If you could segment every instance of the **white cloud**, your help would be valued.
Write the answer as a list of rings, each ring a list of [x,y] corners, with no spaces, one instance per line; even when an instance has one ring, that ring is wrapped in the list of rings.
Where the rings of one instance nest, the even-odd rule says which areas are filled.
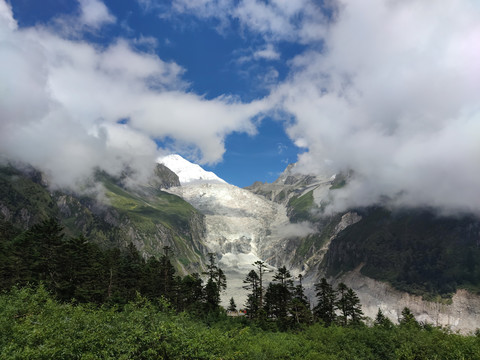
[[[17,24],[13,17],[11,6],[7,3],[3,1],[1,2],[0,3],[0,17],[2,20],[2,26],[6,26],[10,29],[12,30],[17,28]]]
[[[259,34],[269,41],[278,41],[282,40],[295,41],[306,43],[319,41],[325,32],[328,20],[321,8],[314,0],[299,0],[295,1],[279,0],[242,0],[238,1],[228,0],[200,0],[196,1],[182,0],[172,0],[172,14],[188,14],[203,19],[213,18],[219,21],[218,31],[221,31],[234,20],[239,22],[242,27],[251,32]],[[155,8],[154,4],[158,4],[162,1],[147,0],[138,0],[144,7],[150,9]]]
[[[106,24],[112,23],[116,21],[115,17],[110,13],[108,9],[102,1],[96,0],[78,0],[80,4],[80,20],[84,25],[99,29],[101,27]]]
[[[480,212],[480,203],[473,199],[480,199],[480,96],[480,9],[474,1],[467,0],[459,1],[450,0],[439,3],[416,1],[397,2],[378,0],[363,2],[345,0],[336,23],[330,27],[322,52],[310,51],[299,56],[292,62],[292,72],[288,81],[278,87],[272,96],[281,108],[293,114],[297,121],[287,130],[293,140],[310,150],[299,158],[305,171],[335,172],[352,168],[356,175],[349,187],[334,192],[336,209],[371,204],[388,195],[396,204],[411,206],[433,206],[451,211],[463,210]]]
[[[137,51],[125,40],[121,39],[103,49],[87,43],[59,37],[48,28],[15,29],[8,25],[11,17],[11,10],[0,0],[2,15],[0,19],[0,57],[3,63],[0,72],[0,151],[4,156],[29,163],[49,173],[58,186],[71,186],[89,174],[96,166],[117,175],[127,163],[140,175],[145,175],[151,168],[162,149],[158,149],[154,140],[170,137],[172,149],[191,151],[203,163],[214,163],[221,160],[224,150],[224,137],[232,131],[256,132],[251,119],[268,108],[262,100],[245,105],[233,98],[225,97],[209,100],[186,90],[188,86],[181,78],[184,69],[174,63],[163,61],[154,54]],[[127,124],[117,124],[119,119],[128,119]]]
[[[73,39],[81,39],[84,33],[99,33],[106,25],[114,24],[117,20],[113,13],[112,15],[106,5],[100,0],[77,0],[78,4],[78,9],[71,15],[62,15],[55,18],[52,22],[47,25],[52,31]]]
[[[277,60],[280,58],[280,53],[276,51],[273,45],[268,43],[265,47],[254,52],[253,57],[256,59]]]
[[[283,224],[275,228],[275,232],[281,235],[282,238],[299,237],[305,237],[318,231],[314,227],[311,223],[304,221],[306,222],[294,223],[289,223]]]

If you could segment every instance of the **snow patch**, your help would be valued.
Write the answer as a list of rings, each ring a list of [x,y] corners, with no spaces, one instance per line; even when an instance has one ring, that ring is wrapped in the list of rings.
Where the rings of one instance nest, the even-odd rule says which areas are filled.
[[[179,178],[181,185],[196,183],[222,183],[226,184],[226,182],[222,179],[212,172],[204,170],[200,165],[194,164],[177,154],[172,154],[167,156],[158,158],[156,162],[163,164],[176,174]]]

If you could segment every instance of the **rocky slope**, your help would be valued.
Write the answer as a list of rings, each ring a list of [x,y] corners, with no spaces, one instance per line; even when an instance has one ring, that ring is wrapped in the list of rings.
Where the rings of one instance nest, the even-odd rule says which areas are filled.
[[[205,244],[209,252],[216,253],[220,264],[226,273],[228,284],[227,292],[224,297],[224,302],[233,295],[241,305],[244,301],[243,280],[248,272],[253,268],[252,264],[258,260],[268,260],[267,251],[276,245],[278,229],[289,222],[284,207],[280,205],[267,200],[248,191],[228,184],[202,182],[189,184],[183,186],[168,189],[170,193],[180,196],[205,215],[206,232],[205,237]],[[277,248],[272,252],[278,252]],[[270,265],[274,265],[270,260]]]
[[[302,272],[310,298],[314,299],[313,285],[324,276],[334,283],[344,282],[358,292],[367,316],[374,317],[380,307],[393,321],[397,321],[403,307],[410,307],[418,320],[448,326],[454,330],[468,332],[480,327],[480,298],[478,294],[480,289],[480,221],[477,217],[464,215],[456,217],[439,216],[428,209],[405,209],[392,212],[381,207],[351,210],[347,212],[328,216],[322,213],[322,204],[331,200],[330,193],[346,185],[351,175],[321,176],[295,174],[295,165],[290,165],[273,184],[255,183],[247,189],[285,206],[290,221],[312,228],[314,232],[308,235],[294,238],[277,238],[276,250],[264,258],[275,259],[272,264],[286,264],[295,272]],[[288,256],[282,255],[287,248]]]
[[[375,280],[365,276],[360,273],[360,268],[343,275],[336,280],[337,283],[342,281],[357,293],[362,304],[362,309],[367,317],[374,319],[379,309],[394,322],[397,322],[404,307],[408,307],[416,317],[417,321],[428,323],[438,326],[443,326],[465,334],[472,333],[480,327],[480,297],[462,289],[457,290],[449,301],[426,301],[420,296],[397,290],[387,283]]]
[[[201,271],[204,257],[209,252],[215,252],[227,276],[228,287],[223,299],[225,304],[232,295],[241,307],[247,293],[242,289],[243,280],[257,259],[267,262],[271,271],[266,277],[267,282],[276,267],[287,265],[295,275],[302,273],[310,298],[314,301],[313,286],[324,275],[333,283],[344,282],[358,293],[367,315],[373,318],[380,307],[394,322],[405,305],[409,307],[419,320],[447,326],[465,332],[480,327],[480,297],[476,295],[480,288],[480,220],[473,216],[441,217],[426,209],[407,209],[393,212],[384,208],[352,209],[346,212],[327,216],[322,211],[323,205],[331,200],[330,193],[348,182],[348,175],[322,176],[297,174],[293,164],[272,184],[256,183],[247,189],[235,187],[180,157],[173,157],[172,167],[183,173],[180,177],[163,164],[158,165],[154,176],[145,184],[133,188],[125,185],[128,179],[115,179],[101,172],[81,195],[64,191],[50,191],[43,175],[27,167],[21,171],[9,166],[0,168],[0,221],[10,221],[25,228],[48,217],[56,217],[62,220],[69,235],[83,234],[104,246],[118,246],[133,242],[145,256],[160,254],[164,245],[173,247],[177,269],[188,271]]]
[[[44,176],[30,167],[21,167],[21,170],[11,166],[0,167],[0,221],[10,222],[21,228],[28,228],[34,224],[51,217],[59,219],[65,227],[66,234],[72,236],[83,235],[105,247],[125,246],[131,242],[138,248],[145,257],[153,255],[157,256],[163,254],[163,246],[171,246],[175,255],[176,268],[183,271],[197,271],[201,269],[206,251],[203,241],[205,229],[204,216],[189,204],[177,196],[164,192],[158,189],[178,184],[178,177],[165,167],[157,166],[156,173],[147,184],[130,189],[124,185],[126,179],[115,179],[100,171],[90,184],[86,184],[81,194],[70,191],[50,190]]]

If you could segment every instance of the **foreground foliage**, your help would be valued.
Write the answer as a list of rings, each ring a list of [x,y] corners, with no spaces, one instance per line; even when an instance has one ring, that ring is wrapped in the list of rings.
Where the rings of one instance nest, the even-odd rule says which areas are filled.
[[[184,313],[178,314],[170,310],[166,301],[161,301],[156,305],[139,296],[135,300],[123,306],[121,311],[115,307],[96,306],[89,304],[60,303],[52,297],[44,287],[14,289],[0,296],[0,358],[5,359],[267,359],[458,359],[480,359],[480,337],[462,336],[438,328],[413,325],[408,323],[397,326],[384,326],[380,324],[373,326],[324,327],[318,324],[311,325],[298,332],[275,332],[261,329],[243,319],[218,316],[207,323],[192,319]]]

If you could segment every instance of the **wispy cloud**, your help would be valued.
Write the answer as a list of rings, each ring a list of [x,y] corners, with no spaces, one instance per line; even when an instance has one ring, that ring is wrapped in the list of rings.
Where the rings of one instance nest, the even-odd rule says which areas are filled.
[[[267,44],[266,46],[260,49],[259,49],[253,53],[253,58],[256,59],[277,60],[280,58],[280,53],[276,51],[273,45],[271,44]]]
[[[221,31],[233,21],[238,21],[245,31],[259,34],[269,41],[278,41],[282,40],[295,41],[306,43],[319,41],[326,30],[326,25],[330,20],[325,10],[328,6],[330,14],[336,5],[334,2],[325,2],[321,5],[311,0],[299,0],[295,1],[275,0],[266,1],[256,0],[243,0],[239,1],[229,0],[201,0],[197,1],[181,0],[172,0],[171,16],[187,14],[202,19],[216,19],[219,23],[218,30]],[[153,9],[162,1],[150,0],[138,0],[146,8]]]

